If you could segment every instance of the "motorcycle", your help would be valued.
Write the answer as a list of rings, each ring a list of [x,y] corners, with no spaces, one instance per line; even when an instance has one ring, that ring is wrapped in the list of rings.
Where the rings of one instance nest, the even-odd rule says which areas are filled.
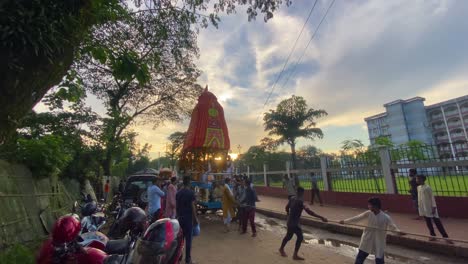
[[[131,264],[142,264],[146,263],[163,264],[177,264],[181,262],[184,245],[183,235],[178,220],[166,218],[157,221],[150,225],[142,236],[135,241],[130,248],[131,249],[127,254],[121,255],[113,255],[108,257],[105,262],[107,264],[118,264],[122,263]]]
[[[79,264],[83,263],[100,264],[113,264],[120,263],[135,264],[146,263],[169,264],[175,264],[179,263],[182,257],[184,242],[181,228],[177,220],[171,219],[162,219],[154,223],[146,229],[146,215],[142,209],[133,207],[128,209],[121,219],[123,227],[127,229],[127,235],[126,239],[118,240],[107,240],[104,234],[96,232],[98,236],[93,239],[91,235],[80,234],[81,228],[81,224],[77,216],[70,215],[59,218],[54,225],[52,233],[49,239],[43,243],[38,256],[37,263],[41,264],[60,263],[66,263],[71,262]],[[97,243],[89,243],[84,246],[81,242],[87,239],[90,241],[104,241],[105,247],[101,251],[102,246]]]

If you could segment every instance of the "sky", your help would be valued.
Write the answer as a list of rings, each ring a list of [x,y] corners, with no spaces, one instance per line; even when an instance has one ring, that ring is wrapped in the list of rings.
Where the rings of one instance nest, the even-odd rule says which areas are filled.
[[[294,94],[304,97],[311,108],[327,110],[329,116],[317,120],[317,125],[324,131],[324,138],[319,140],[299,140],[299,146],[311,144],[327,152],[338,151],[342,141],[348,139],[359,139],[368,144],[368,136],[364,118],[384,111],[383,104],[398,99],[405,99],[417,96],[426,97],[426,105],[468,94],[468,18],[468,1],[433,0],[376,0],[336,1],[308,48],[304,49],[332,0],[319,0],[289,61],[266,106],[264,104],[313,5],[314,0],[293,0],[290,8],[284,5],[266,24],[260,15],[256,21],[248,22],[244,8],[238,8],[236,14],[222,17],[218,29],[211,27],[201,30],[198,39],[200,55],[197,65],[203,73],[198,82],[203,86],[207,85],[223,106],[231,140],[232,152],[237,153],[239,144],[243,153],[267,134],[263,130],[261,114],[274,107],[282,100]],[[168,135],[176,131],[187,131],[189,119],[182,123],[167,123],[155,129],[151,125],[134,127],[140,144],[148,143],[152,145],[151,154],[153,158],[164,153]],[[91,104],[99,109],[99,102],[91,99]]]

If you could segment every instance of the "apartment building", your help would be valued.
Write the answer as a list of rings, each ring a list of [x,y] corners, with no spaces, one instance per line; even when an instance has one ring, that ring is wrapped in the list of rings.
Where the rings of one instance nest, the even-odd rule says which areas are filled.
[[[389,137],[396,145],[403,144],[411,140],[417,140],[429,144],[433,144],[438,145],[439,155],[444,156],[451,157],[467,156],[468,148],[468,95],[427,106],[424,105],[425,98],[417,97],[405,100],[397,100],[384,105],[386,111],[376,115],[365,118],[368,129],[369,137],[371,144],[375,144],[375,139],[382,136]]]

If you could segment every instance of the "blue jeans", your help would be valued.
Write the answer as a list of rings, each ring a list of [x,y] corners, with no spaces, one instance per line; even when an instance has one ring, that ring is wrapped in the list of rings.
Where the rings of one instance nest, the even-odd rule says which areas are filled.
[[[191,263],[191,248],[192,240],[193,224],[191,216],[190,218],[179,218],[178,220],[183,232],[183,234],[185,241],[185,250],[186,248],[185,257],[185,262],[187,263]]]
[[[361,250],[359,250],[359,252],[356,258],[355,263],[356,264],[363,264],[366,258],[368,257],[369,253],[365,252]],[[378,264],[384,264],[384,258],[377,258],[376,256],[375,261],[375,263]]]

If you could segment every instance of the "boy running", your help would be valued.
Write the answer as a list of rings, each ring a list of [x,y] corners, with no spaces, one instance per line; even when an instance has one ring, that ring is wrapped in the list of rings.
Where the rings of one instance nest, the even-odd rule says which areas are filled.
[[[324,222],[329,221],[325,218],[315,213],[306,206],[303,201],[304,191],[303,187],[297,187],[297,196],[290,199],[286,207],[286,211],[288,216],[287,225],[287,233],[282,242],[281,246],[279,250],[282,257],[288,257],[284,250],[285,246],[295,233],[297,237],[293,258],[295,260],[305,260],[297,254],[303,240],[303,234],[302,230],[300,226],[300,219],[303,209],[310,215],[319,218]]]

